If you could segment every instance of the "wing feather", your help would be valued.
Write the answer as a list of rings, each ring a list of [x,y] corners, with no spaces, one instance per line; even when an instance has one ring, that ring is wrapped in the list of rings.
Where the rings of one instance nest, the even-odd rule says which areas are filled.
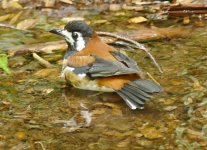
[[[83,73],[87,74],[90,78],[97,78],[114,76],[119,75],[129,74],[133,74],[137,73],[141,71],[141,69],[137,66],[136,61],[119,52],[115,51],[111,52],[111,54],[117,60],[108,60],[95,55],[79,56],[70,56],[67,61],[68,61],[67,65],[76,69],[74,71],[78,73]]]

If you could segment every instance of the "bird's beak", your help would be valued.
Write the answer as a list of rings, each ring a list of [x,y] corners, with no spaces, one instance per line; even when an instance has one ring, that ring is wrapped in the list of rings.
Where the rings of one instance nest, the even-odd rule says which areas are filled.
[[[63,34],[63,29],[52,29],[50,30],[48,31],[50,32],[61,36],[65,36]]]

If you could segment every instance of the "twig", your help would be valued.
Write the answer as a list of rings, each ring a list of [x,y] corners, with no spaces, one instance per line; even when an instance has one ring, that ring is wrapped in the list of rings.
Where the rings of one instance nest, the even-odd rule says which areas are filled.
[[[17,30],[28,32],[32,32],[28,30],[25,30],[19,29],[12,25],[1,23],[0,24],[0,29],[1,27],[4,28],[8,28],[12,29]]]
[[[163,73],[163,71],[153,56],[144,46],[144,45],[137,42],[128,38],[115,34],[107,32],[98,32],[97,31],[98,35],[103,35],[107,36],[114,37],[121,40],[134,44],[137,48],[142,50],[146,52],[147,54],[151,59],[160,72],[161,73]]]
[[[207,6],[204,5],[206,4],[200,3],[192,3],[188,4],[175,4],[163,5],[162,4],[161,9],[165,11],[166,12],[161,13],[162,15],[166,14],[172,16],[186,16],[196,14],[207,14]]]
[[[10,57],[13,56],[25,54],[36,53],[36,52],[51,53],[58,50],[65,50],[67,49],[67,45],[65,41],[63,40],[59,41],[49,42],[44,43],[34,44],[21,46],[19,47],[14,47],[13,49],[9,50],[9,55]]]
[[[207,10],[182,10],[180,11],[167,11],[162,13],[162,15],[166,15],[165,14],[172,16],[187,16],[197,14],[207,14]]]
[[[137,1],[139,2],[133,2],[137,5],[151,5],[162,4],[166,4],[167,3],[168,4],[170,2],[163,1],[165,2],[157,1],[152,2],[154,1],[150,2],[141,2]]]
[[[16,27],[11,25],[7,24],[0,23],[0,27],[1,27],[7,28],[16,29]]]
[[[162,10],[168,10],[172,11],[179,10],[206,10],[207,6],[204,5],[206,4],[200,3],[194,3],[182,4],[176,3],[178,4],[168,4],[162,5],[160,6]]]
[[[42,149],[42,150],[46,150],[46,149],[43,144],[42,142],[33,142],[36,144],[40,144],[40,145]]]
[[[87,96],[90,98],[98,96],[104,93],[105,92],[98,92],[94,94]]]
[[[161,84],[148,72],[147,73],[148,77],[152,79],[153,81],[159,85]]]
[[[45,60],[35,53],[33,53],[33,58],[34,58],[39,61],[39,63],[47,68],[53,68],[54,66],[47,61]]]

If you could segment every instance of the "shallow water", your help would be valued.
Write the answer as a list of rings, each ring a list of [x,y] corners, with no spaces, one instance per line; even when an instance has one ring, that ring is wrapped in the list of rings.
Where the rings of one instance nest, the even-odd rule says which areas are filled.
[[[193,149],[205,149],[207,146],[207,92],[207,56],[206,37],[207,39],[206,27],[193,29],[191,34],[185,39],[179,39],[152,41],[146,43],[164,70],[163,74],[159,73],[146,55],[142,53],[138,56],[131,53],[129,55],[137,60],[138,64],[152,75],[164,88],[164,92],[155,96],[151,101],[147,102],[144,110],[130,110],[122,100],[117,99],[115,95],[92,92],[79,90],[65,84],[64,80],[59,77],[61,68],[61,65],[57,64],[57,59],[52,60],[56,67],[52,69],[46,69],[43,67],[29,55],[10,57],[9,59],[10,67],[13,73],[11,75],[7,75],[0,71],[0,114],[1,118],[0,123],[0,147],[4,149],[101,149],[105,150],[118,149]],[[53,40],[53,35],[46,34],[42,36],[34,35],[38,33],[24,33],[7,29],[0,39],[3,44],[0,51],[4,52],[14,45],[21,45],[25,43],[35,43],[40,41]],[[52,59],[49,54],[45,54],[41,57]],[[111,29],[106,25],[97,29]],[[61,57],[62,53],[58,53],[53,56]]]

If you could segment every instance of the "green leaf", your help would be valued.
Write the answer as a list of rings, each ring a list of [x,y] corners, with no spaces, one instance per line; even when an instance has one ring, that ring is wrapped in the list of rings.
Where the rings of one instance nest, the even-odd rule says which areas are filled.
[[[6,54],[0,54],[0,68],[4,70],[7,74],[10,74],[11,72],[8,66],[8,58]]]

